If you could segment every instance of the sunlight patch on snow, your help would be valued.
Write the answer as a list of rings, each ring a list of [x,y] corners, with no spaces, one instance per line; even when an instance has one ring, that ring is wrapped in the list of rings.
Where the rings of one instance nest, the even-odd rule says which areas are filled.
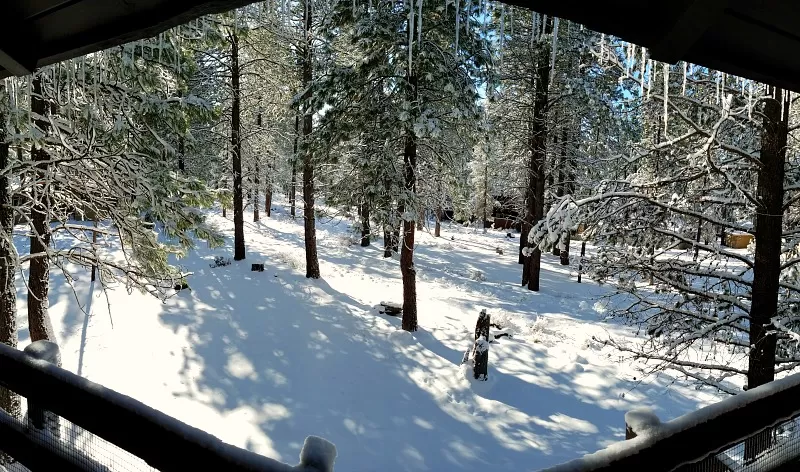
[[[255,380],[258,378],[253,365],[241,352],[234,352],[228,356],[228,361],[226,367],[226,372],[230,375],[238,379],[246,379]]]

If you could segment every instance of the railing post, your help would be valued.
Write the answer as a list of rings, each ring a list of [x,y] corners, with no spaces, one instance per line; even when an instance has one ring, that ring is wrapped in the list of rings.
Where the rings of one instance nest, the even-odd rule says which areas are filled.
[[[35,402],[29,402],[27,415],[29,426],[41,431],[46,428],[54,437],[60,438],[60,420],[59,416],[38,406]],[[57,344],[44,340],[40,340],[32,343],[23,350],[27,355],[35,359],[44,361],[61,367],[61,361],[60,350]]]
[[[303,447],[300,454],[300,466],[310,469],[315,472],[333,472],[334,468],[334,462],[337,456],[336,448],[334,444],[322,438],[315,436],[308,436],[305,440]]]

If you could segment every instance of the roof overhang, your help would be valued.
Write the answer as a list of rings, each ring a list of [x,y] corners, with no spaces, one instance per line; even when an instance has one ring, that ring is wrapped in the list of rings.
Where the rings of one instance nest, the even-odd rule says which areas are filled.
[[[613,35],[625,40],[648,48],[653,59],[671,63],[681,60],[795,91],[800,93],[800,3],[796,0],[662,0],[658,1],[630,0],[583,1],[578,0],[506,0],[507,3],[580,23],[591,29]]]
[[[800,92],[800,3],[795,0],[669,0],[615,0],[595,1],[573,0],[506,0],[507,3],[567,19],[648,48],[652,58],[671,63],[682,60]],[[254,2],[246,0],[5,0],[0,5],[5,25],[0,31],[0,77],[27,74],[39,67],[154,35],[203,15],[230,10]]]
[[[0,77],[29,74],[37,68],[136,40],[153,36],[168,29],[203,15],[222,12],[251,3],[251,0],[3,0],[0,5],[4,25],[0,30]]]

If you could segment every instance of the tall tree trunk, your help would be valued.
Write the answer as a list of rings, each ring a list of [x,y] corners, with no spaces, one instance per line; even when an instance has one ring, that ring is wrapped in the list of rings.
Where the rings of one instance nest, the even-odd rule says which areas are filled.
[[[546,154],[547,122],[547,109],[550,68],[550,42],[546,38],[539,41],[536,62],[536,71],[534,79],[534,99],[533,116],[530,125],[530,143],[531,157],[528,168],[529,182],[527,192],[527,209],[523,226],[524,231],[522,237],[532,250],[523,267],[522,285],[527,285],[529,290],[538,291],[541,266],[541,251],[538,246],[531,246],[528,242],[528,234],[533,226],[542,219],[544,210],[545,164]],[[553,19],[549,16],[543,26],[543,33],[545,37],[551,34],[553,29]]]
[[[370,245],[370,235],[371,231],[370,224],[370,205],[368,201],[365,201],[361,207],[360,215],[361,219],[361,241],[360,243],[362,247],[366,247]]]
[[[48,183],[49,165],[45,162],[49,160],[48,152],[39,146],[34,145],[31,152],[33,161],[37,163],[35,173],[35,182],[33,186],[33,204],[30,215],[32,235],[30,239],[30,255],[39,254],[30,260],[29,271],[27,306],[30,337],[32,341],[47,340],[55,342],[54,332],[48,315],[49,301],[48,302],[50,260],[46,253],[50,240],[49,211],[50,205]],[[45,135],[49,127],[49,121],[44,118],[47,113],[47,104],[43,95],[41,75],[36,75],[32,80],[31,111],[39,116],[33,120],[35,124]]]
[[[16,261],[12,245],[13,215],[9,178],[8,174],[1,174],[0,179],[0,228],[2,232],[0,236],[0,342],[16,349],[18,342],[15,277]],[[16,419],[21,417],[21,407],[19,395],[0,386],[0,408]],[[5,169],[9,164],[9,146],[5,124],[5,117],[0,114],[0,169]],[[6,459],[0,451],[0,465]]]
[[[402,244],[400,248],[400,264],[403,286],[403,307],[402,328],[407,331],[417,331],[416,276],[413,259],[415,239],[415,228],[414,221],[404,219]],[[405,187],[413,196],[416,186],[415,178],[416,158],[416,137],[409,133],[406,137],[406,143],[404,147]]]
[[[773,98],[765,100],[760,155],[761,166],[758,174],[757,187],[756,233],[751,306],[749,324],[749,343],[750,347],[747,381],[748,390],[773,381],[775,376],[776,345],[777,339],[771,319],[777,312],[780,279],[785,161],[788,130],[788,115],[790,107],[790,93],[768,85],[768,94]],[[745,441],[745,460],[753,459],[771,445],[772,437],[770,428]]]
[[[780,88],[768,87],[774,99],[765,100],[762,139],[760,154],[761,167],[758,175],[757,186],[757,199],[760,204],[756,216],[756,239],[753,272],[752,298],[750,316],[750,349],[748,372],[748,388],[753,388],[774,380],[776,337],[770,319],[776,315],[779,289],[784,187],[784,165],[787,141],[787,128],[789,105],[789,93],[783,94]]]
[[[305,20],[305,30],[304,55],[302,69],[303,88],[306,92],[304,99],[303,134],[304,153],[303,164],[304,227],[306,264],[306,278],[320,279],[320,271],[317,252],[316,237],[314,187],[314,171],[312,151],[310,140],[313,123],[313,116],[311,106],[311,98],[309,88],[312,81],[313,63],[313,54],[311,30],[312,26],[312,14],[310,0],[305,0],[304,4]]]
[[[233,95],[231,117],[231,135],[233,182],[234,244],[234,261],[242,260],[246,257],[244,233],[242,174],[240,123],[240,101],[241,97],[240,80],[239,52],[238,37],[235,31],[232,31],[230,36],[231,46],[231,55],[232,91]]]
[[[290,215],[295,218],[296,214],[296,184],[297,186],[296,166],[298,151],[299,123],[299,113],[295,115],[295,132],[293,148],[293,158],[291,164],[291,178],[289,195],[290,211]]]
[[[403,218],[403,233],[400,262],[403,286],[403,302],[402,329],[413,332],[417,330],[416,273],[413,260],[415,239],[415,230],[414,221]],[[407,195],[416,196],[417,141],[412,129],[408,129],[406,133],[403,157],[404,161],[404,183]],[[418,101],[417,88],[417,78],[414,74],[408,76],[407,93],[408,99],[412,106],[416,106]],[[402,217],[406,212],[406,202],[403,202],[399,213]],[[412,30],[409,34],[413,34]]]
[[[258,162],[256,162],[255,165],[254,183],[253,190],[253,200],[252,198],[253,206],[253,221],[258,222],[260,217],[259,212],[259,192],[260,178],[259,180],[260,168]]]
[[[441,235],[441,220],[442,210],[441,205],[438,205],[435,211],[435,219],[436,217],[435,226],[435,234],[434,232],[435,237],[440,237]]]

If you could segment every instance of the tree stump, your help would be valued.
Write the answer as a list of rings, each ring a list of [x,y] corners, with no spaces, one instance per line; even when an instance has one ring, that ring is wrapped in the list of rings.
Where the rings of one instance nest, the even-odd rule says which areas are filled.
[[[264,264],[262,263],[260,264],[251,264],[251,271],[262,272],[264,271]]]
[[[473,370],[474,378],[478,380],[488,380],[488,363],[490,327],[491,323],[489,315],[484,308],[480,313],[476,325],[475,334],[475,340],[472,352],[472,356],[474,361]]]

